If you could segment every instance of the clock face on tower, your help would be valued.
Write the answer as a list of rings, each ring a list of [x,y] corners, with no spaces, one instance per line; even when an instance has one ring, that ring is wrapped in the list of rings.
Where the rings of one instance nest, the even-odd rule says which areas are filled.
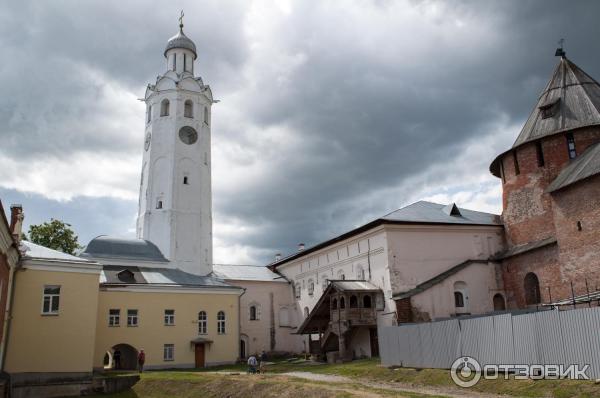
[[[146,152],[148,150],[150,145],[151,139],[151,134],[152,133],[148,132],[145,138],[145,142],[144,143]]]
[[[188,126],[183,126],[179,131],[179,137],[182,142],[188,145],[192,145],[193,144],[197,141],[198,137],[197,133],[192,127]]]

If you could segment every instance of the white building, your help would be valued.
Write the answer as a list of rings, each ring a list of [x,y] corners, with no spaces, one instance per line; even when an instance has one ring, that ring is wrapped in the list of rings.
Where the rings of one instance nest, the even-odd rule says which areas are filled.
[[[457,208],[453,203],[448,206],[422,201],[398,210],[339,236],[293,254],[271,264],[271,268],[293,282],[295,287],[296,309],[303,319],[298,332],[320,336],[320,346],[311,343],[311,352],[339,351],[343,357],[377,354],[376,329],[377,325],[390,325],[400,322],[423,321],[452,316],[490,312],[501,307],[498,297],[503,301],[502,280],[496,263],[489,261],[492,255],[503,248],[502,223],[497,215]],[[376,316],[372,323],[366,322],[372,308],[376,308]],[[340,319],[348,322],[346,329],[335,324]],[[369,294],[368,310],[360,299]],[[350,280],[365,281],[361,283],[331,283]],[[344,308],[340,308],[340,298],[344,297]],[[329,322],[317,322],[325,316]],[[354,316],[364,318],[360,323]],[[353,327],[353,322],[361,327]]]
[[[165,71],[153,85],[148,85],[145,96],[146,108],[146,121],[144,150],[137,225],[137,237],[155,243],[168,260],[182,270],[199,275],[207,275],[211,272],[212,256],[211,156],[211,129],[210,122],[211,106],[214,102],[210,87],[204,84],[200,77],[195,77],[194,64],[196,57],[196,46],[183,32],[183,24],[180,24],[180,32],[169,40],[164,52],[165,61]]]

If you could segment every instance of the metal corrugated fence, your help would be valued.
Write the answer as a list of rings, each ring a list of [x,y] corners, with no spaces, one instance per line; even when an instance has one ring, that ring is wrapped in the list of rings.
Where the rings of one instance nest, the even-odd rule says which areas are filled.
[[[505,314],[468,318],[462,318],[426,323],[379,327],[379,338],[382,365],[424,368],[438,368],[449,369],[454,360],[462,356],[469,356],[478,360],[480,364],[512,365],[517,364],[563,365],[567,366],[572,364],[591,365],[587,375],[593,378],[600,378],[600,307],[563,311],[545,311],[522,314]]]

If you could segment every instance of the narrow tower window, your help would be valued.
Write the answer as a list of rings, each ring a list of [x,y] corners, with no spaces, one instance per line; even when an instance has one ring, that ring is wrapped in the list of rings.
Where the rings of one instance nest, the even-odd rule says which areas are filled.
[[[184,68],[183,68],[185,72],[187,69],[187,58],[185,52],[184,54]]]
[[[176,59],[177,57],[175,52],[173,55],[173,71],[176,71]]]
[[[537,141],[536,143],[536,147],[537,159],[538,167],[543,167],[545,164],[544,158],[542,145],[541,141]]]
[[[185,185],[189,185],[189,183],[188,176],[184,176],[183,179],[183,184]]]
[[[567,142],[569,157],[569,159],[573,159],[577,156],[574,137],[572,133],[567,133],[566,138],[567,138]]]
[[[191,100],[186,100],[184,104],[184,117],[193,118],[193,104]]]
[[[152,110],[152,106],[150,105],[148,106],[147,115],[147,123],[150,123],[151,119]]]
[[[168,99],[163,99],[161,103],[161,109],[160,116],[168,116],[169,114],[169,110],[170,104]]]
[[[208,108],[206,107],[204,107],[204,123],[208,125],[209,124],[208,121]]]
[[[514,165],[515,175],[519,175],[520,173],[519,163],[518,162],[517,151],[514,151],[513,154]]]
[[[156,205],[156,209],[162,209],[163,207],[163,203],[162,199],[159,198],[157,201]]]

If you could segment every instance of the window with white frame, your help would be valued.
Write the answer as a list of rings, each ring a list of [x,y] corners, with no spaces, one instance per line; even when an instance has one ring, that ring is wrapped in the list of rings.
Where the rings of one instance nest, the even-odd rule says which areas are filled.
[[[166,361],[173,361],[174,359],[174,344],[164,344],[163,355],[163,360]]]
[[[296,283],[295,288],[295,297],[298,299],[302,298],[301,297],[301,287],[300,283]]]
[[[309,279],[308,282],[308,292],[309,296],[313,296],[314,292],[314,281],[311,279]]]
[[[128,309],[127,312],[127,326],[129,327],[133,327],[138,326],[139,319],[138,318],[138,310],[136,309]]]
[[[224,311],[219,311],[217,315],[217,330],[218,334],[225,334],[226,330],[225,325],[226,320]]]
[[[171,326],[175,324],[175,310],[171,309],[166,309],[164,312],[164,324],[168,326]]]
[[[345,280],[345,276],[344,271],[340,269],[337,273],[337,276],[338,280]]]
[[[207,315],[205,311],[200,311],[198,314],[198,333],[201,334],[207,334]]]
[[[59,313],[60,289],[61,287],[57,285],[45,285],[43,292],[43,299],[42,314],[53,315]]]
[[[109,326],[114,327],[121,325],[120,324],[120,309],[110,309],[109,312]]]

